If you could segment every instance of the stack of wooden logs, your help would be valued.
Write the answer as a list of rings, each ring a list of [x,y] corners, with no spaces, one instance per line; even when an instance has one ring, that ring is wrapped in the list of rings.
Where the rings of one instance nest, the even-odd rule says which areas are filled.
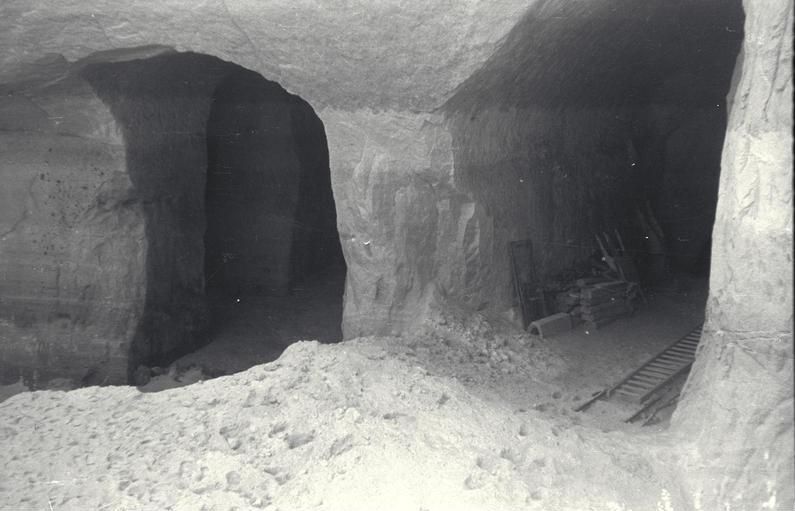
[[[577,281],[578,291],[573,291],[568,294],[572,299],[576,296],[580,303],[571,310],[571,315],[580,317],[586,324],[588,328],[597,329],[619,318],[634,313],[634,302],[639,296],[640,290],[638,284],[621,280],[615,280],[595,282],[591,279],[581,279]]]

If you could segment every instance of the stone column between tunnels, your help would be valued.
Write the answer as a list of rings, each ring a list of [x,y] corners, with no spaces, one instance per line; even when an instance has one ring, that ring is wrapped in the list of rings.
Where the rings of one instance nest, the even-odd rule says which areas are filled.
[[[793,163],[792,72],[793,0],[745,0],[746,32],[742,55],[738,58],[730,98],[729,123],[722,158],[720,192],[713,234],[712,263],[706,325],[700,349],[672,423],[674,430],[691,440],[683,443],[681,463],[688,477],[684,480],[683,497],[697,509],[791,509],[793,502],[793,346],[792,171]]]

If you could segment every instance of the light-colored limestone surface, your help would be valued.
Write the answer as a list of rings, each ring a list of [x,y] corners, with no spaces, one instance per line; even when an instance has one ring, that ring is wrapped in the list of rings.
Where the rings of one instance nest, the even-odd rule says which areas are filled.
[[[792,43],[793,4],[791,0],[764,2],[746,1],[746,39],[735,77],[726,143],[724,147],[719,200],[713,236],[712,269],[703,346],[692,371],[684,399],[674,418],[677,429],[694,441],[685,459],[685,468],[692,476],[687,485],[693,503],[703,509],[789,509],[793,502],[793,311],[792,218],[793,192]]]
[[[454,89],[487,59],[527,7],[527,2],[482,0],[424,2],[419,0],[399,2],[291,0],[275,1],[243,0],[202,0],[197,2],[181,0],[121,2],[106,0],[52,2],[48,0],[9,0],[0,7],[0,47],[4,48],[0,76],[19,63],[32,61],[47,53],[59,53],[73,61],[96,51],[156,44],[213,55],[256,71],[309,101],[316,109],[329,105],[350,110],[358,108],[428,110],[440,105]]]

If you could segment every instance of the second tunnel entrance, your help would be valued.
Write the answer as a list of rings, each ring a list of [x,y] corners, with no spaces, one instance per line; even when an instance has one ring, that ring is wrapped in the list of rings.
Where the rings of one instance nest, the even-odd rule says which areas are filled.
[[[341,339],[342,296],[346,269],[337,231],[326,138],[322,122],[308,103],[254,72],[208,55],[175,52],[165,48],[147,48],[90,57],[82,74],[112,111],[124,134],[126,167],[132,186],[130,204],[140,209],[145,229],[145,296],[129,359],[129,377],[137,383],[149,381],[149,368],[196,364],[209,375],[232,373],[275,358],[290,343],[299,340],[337,341]]]
[[[336,223],[335,207],[331,187],[327,145],[322,122],[307,103],[251,71],[239,69],[226,77],[214,91],[207,127],[207,162],[205,258],[205,282],[211,322],[210,335],[217,346],[208,346],[204,351],[221,350],[213,359],[218,371],[229,372],[276,357],[287,344],[303,338],[331,342],[341,340],[340,323],[345,270]]]

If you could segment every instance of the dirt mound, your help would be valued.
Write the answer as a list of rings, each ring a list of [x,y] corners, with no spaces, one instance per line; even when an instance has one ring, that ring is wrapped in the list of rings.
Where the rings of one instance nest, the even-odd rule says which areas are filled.
[[[517,412],[507,404],[478,397],[453,378],[434,376],[401,351],[394,339],[372,338],[335,345],[302,342],[290,346],[279,360],[235,375],[154,393],[143,393],[132,387],[86,388],[68,392],[47,391],[17,394],[0,405],[0,507],[43,509],[174,509],[195,510],[270,509],[389,510],[544,509],[654,509],[664,494],[650,462],[623,434],[605,434],[556,422],[536,411]]]

